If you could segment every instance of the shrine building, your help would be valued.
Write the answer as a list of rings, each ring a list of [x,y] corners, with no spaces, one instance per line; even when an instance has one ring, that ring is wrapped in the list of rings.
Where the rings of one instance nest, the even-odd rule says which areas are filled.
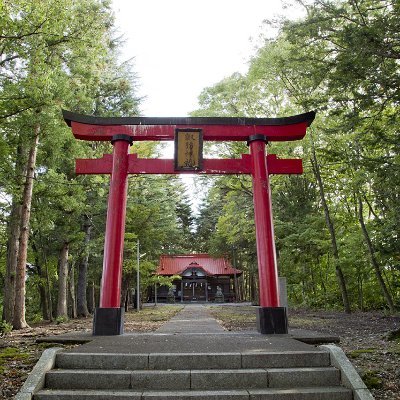
[[[171,290],[166,286],[162,286],[157,289],[157,301],[196,302],[232,302],[236,301],[235,290],[235,283],[237,286],[237,278],[242,274],[241,270],[234,268],[226,258],[214,258],[207,254],[190,254],[186,255],[161,255],[156,274],[162,276],[167,276],[180,275],[181,279],[174,280]],[[153,289],[150,297],[150,301],[154,301],[155,297],[155,292]]]

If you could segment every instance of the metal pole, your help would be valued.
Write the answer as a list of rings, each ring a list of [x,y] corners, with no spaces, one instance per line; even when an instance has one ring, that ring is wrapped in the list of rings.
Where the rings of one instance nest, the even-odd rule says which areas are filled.
[[[113,148],[113,161],[109,195],[105,238],[102,281],[101,288],[100,308],[120,308],[122,268],[125,225],[127,194],[128,158],[128,151],[129,147],[132,142],[132,138],[126,135],[115,135],[112,140]]]
[[[266,148],[266,138],[262,135],[254,135],[249,138],[252,167],[254,207],[256,235],[257,253],[259,277],[260,307],[279,307],[279,288],[276,255],[272,217],[271,194],[267,167]]]
[[[137,241],[137,290],[136,288],[137,294],[137,310],[139,313],[140,309],[140,247],[139,238]]]

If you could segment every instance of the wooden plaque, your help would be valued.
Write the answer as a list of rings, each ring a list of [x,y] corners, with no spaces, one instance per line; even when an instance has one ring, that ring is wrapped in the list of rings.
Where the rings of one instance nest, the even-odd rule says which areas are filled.
[[[175,170],[200,171],[203,167],[203,138],[201,129],[189,129],[176,129],[175,134]]]

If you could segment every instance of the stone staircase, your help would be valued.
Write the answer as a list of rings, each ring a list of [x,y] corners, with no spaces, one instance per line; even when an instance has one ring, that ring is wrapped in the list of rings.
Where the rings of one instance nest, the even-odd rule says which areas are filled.
[[[102,400],[110,399],[129,400],[195,399],[208,400],[265,400],[353,400],[352,391],[341,386],[340,371],[331,366],[329,353],[323,350],[305,351],[248,352],[216,353],[159,353],[141,354],[101,353],[74,353],[70,351],[57,353],[55,368],[46,373],[45,387],[34,395],[34,400],[69,400],[76,399],[87,400],[91,399]]]

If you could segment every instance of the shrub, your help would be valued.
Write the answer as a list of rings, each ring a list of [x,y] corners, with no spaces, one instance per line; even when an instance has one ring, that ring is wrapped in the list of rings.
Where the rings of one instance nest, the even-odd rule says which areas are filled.
[[[13,327],[12,326],[10,323],[8,323],[4,320],[0,322],[0,336],[4,336],[11,332]]]

